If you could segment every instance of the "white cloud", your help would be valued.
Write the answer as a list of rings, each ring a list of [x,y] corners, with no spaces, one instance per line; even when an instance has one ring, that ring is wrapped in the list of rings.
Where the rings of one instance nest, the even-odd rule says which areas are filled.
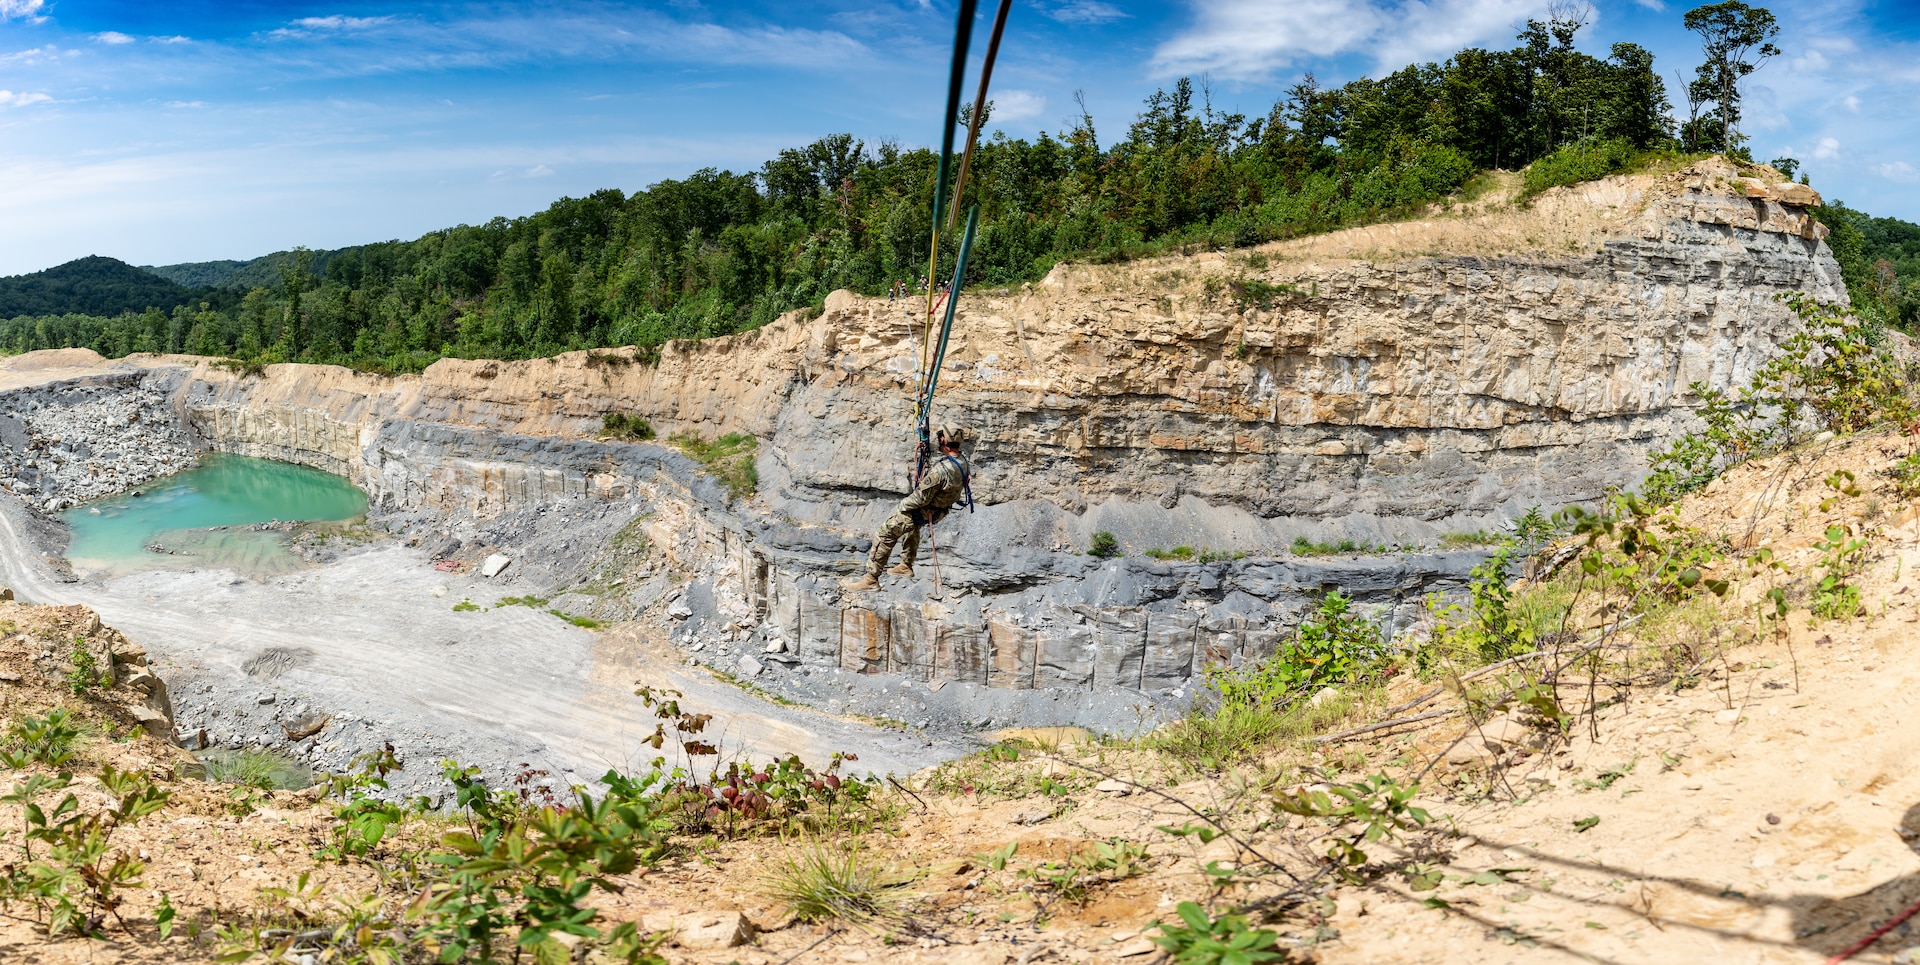
[[[1635,0],[1636,4],[1644,8],[1658,12],[1666,10],[1666,4],[1661,0]]]
[[[107,31],[94,35],[93,39],[98,42],[110,45],[120,45],[134,43],[136,38],[127,34],[115,31]]]
[[[1840,142],[1835,138],[1829,136],[1820,138],[1813,153],[1813,158],[1823,160],[1832,160],[1838,158],[1839,154]]]
[[[36,92],[25,92],[17,93],[7,90],[0,90],[0,107],[21,107],[52,100],[50,96],[44,93]]]
[[[200,108],[205,106],[205,102],[200,100],[188,101],[176,101],[168,101],[165,106],[171,109],[183,109]]]
[[[23,19],[31,21],[44,20],[38,13],[44,6],[44,0],[0,0],[0,21],[11,19]]]
[[[6,54],[0,54],[0,66],[10,65],[33,66],[58,57],[60,52],[56,46],[50,44],[43,47],[24,50]]]
[[[1546,13],[1546,0],[1303,0],[1285,3],[1268,0],[1193,0],[1195,24],[1161,45],[1154,54],[1153,67],[1160,75],[1207,73],[1230,79],[1261,79],[1303,60],[1364,50],[1371,54],[1379,67],[1390,71],[1411,62],[1446,57],[1464,46],[1510,36],[1514,22]]]
[[[1031,91],[1016,89],[1007,89],[999,92],[990,97],[992,108],[988,118],[988,123],[1024,120],[1040,116],[1044,112],[1046,105],[1046,98]]]
[[[1872,169],[1886,179],[1906,183],[1920,183],[1920,171],[1905,161],[1898,161],[1890,163],[1877,165]]]
[[[1128,13],[1100,0],[1064,0],[1066,1],[1044,9],[1045,15],[1054,20],[1065,23],[1088,24],[1104,23],[1129,17]]]
[[[1861,103],[1859,98],[1854,95],[1849,95],[1844,98],[1843,103],[1847,110],[1853,113],[1858,113]]]
[[[526,171],[524,176],[531,178],[547,177],[555,174],[554,169],[545,164],[538,164]]]
[[[304,28],[318,30],[365,29],[393,21],[392,16],[370,17],[355,17],[340,15],[323,17],[308,17],[292,21],[293,25]]]
[[[190,37],[176,35],[174,36],[158,37],[152,38],[153,42],[167,45],[193,43]]]
[[[317,33],[364,30],[393,22],[394,18],[390,16],[370,17],[355,17],[340,15],[321,17],[307,17],[292,21],[289,26],[271,31],[268,36],[281,39],[307,37]]]

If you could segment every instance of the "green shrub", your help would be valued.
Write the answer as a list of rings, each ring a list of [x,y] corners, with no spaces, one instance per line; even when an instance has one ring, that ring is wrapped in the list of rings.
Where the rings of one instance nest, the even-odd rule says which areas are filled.
[[[1101,558],[1110,558],[1120,555],[1120,549],[1118,541],[1114,534],[1108,531],[1100,531],[1093,534],[1089,548],[1089,554]]]
[[[603,425],[602,438],[623,439],[642,441],[650,440],[655,437],[655,431],[646,419],[637,415],[630,416],[619,412],[611,412],[603,415]]]
[[[1206,676],[1216,698],[1211,707],[1190,714],[1152,737],[1149,744],[1184,759],[1220,768],[1259,755],[1293,736],[1308,733],[1346,713],[1351,701],[1337,699],[1317,705],[1303,700],[1324,688],[1365,679],[1375,672],[1390,652],[1380,628],[1353,612],[1350,598],[1336,591],[1325,595],[1311,617],[1303,622],[1266,661],[1239,668],[1214,668]]]
[[[1161,933],[1151,938],[1176,965],[1252,965],[1256,963],[1285,961],[1286,953],[1275,950],[1279,936],[1273,930],[1252,928],[1244,916],[1228,914],[1215,918],[1197,903],[1185,901],[1176,905],[1177,923],[1153,922]]]
[[[754,459],[757,448],[757,439],[751,435],[735,433],[725,435],[711,441],[704,440],[695,434],[685,432],[675,434],[669,441],[703,466],[706,472],[720,480],[727,488],[730,498],[737,499],[750,496],[756,491],[758,479]]]
[[[73,722],[69,710],[57,707],[42,718],[22,715],[10,724],[5,735],[6,752],[0,758],[8,767],[19,769],[31,764],[59,767],[74,758],[73,749],[82,733]]]
[[[1584,139],[1561,148],[1553,153],[1532,162],[1524,171],[1522,197],[1530,197],[1553,187],[1595,180],[1626,169],[1638,159],[1639,153],[1632,143],[1623,139]]]
[[[1145,551],[1146,556],[1159,560],[1180,560],[1185,561],[1195,559],[1196,551],[1190,546],[1181,545],[1169,550],[1156,548]]]

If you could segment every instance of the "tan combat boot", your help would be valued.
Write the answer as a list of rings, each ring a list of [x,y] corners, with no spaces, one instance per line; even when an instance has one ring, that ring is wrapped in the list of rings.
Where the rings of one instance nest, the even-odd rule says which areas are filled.
[[[880,588],[880,583],[874,575],[866,575],[858,579],[842,582],[842,589],[849,591],[863,591],[876,590]]]
[[[910,565],[903,563],[899,563],[889,568],[886,572],[889,574],[910,577],[914,576],[914,570]]]

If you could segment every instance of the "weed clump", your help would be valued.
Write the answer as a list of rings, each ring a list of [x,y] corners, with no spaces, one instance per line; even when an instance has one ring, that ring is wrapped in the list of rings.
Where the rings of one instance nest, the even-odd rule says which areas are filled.
[[[650,423],[644,417],[616,412],[608,412],[603,417],[603,428],[599,438],[635,441],[645,441],[655,439],[655,432]]]
[[[1295,555],[1306,556],[1323,556],[1345,554],[1377,554],[1387,552],[1387,548],[1368,542],[1349,539],[1316,542],[1303,535],[1295,538],[1290,548]]]
[[[1100,531],[1093,534],[1088,551],[1090,555],[1100,558],[1111,558],[1122,554],[1117,539],[1111,531]]]
[[[752,496],[757,489],[758,477],[754,459],[757,449],[757,439],[752,435],[736,433],[727,434],[709,442],[690,432],[682,432],[670,437],[669,441],[703,466],[706,472],[720,480],[726,486],[730,498],[735,500]]]
[[[852,844],[840,848],[820,841],[799,846],[776,863],[763,890],[766,897],[785,903],[798,921],[829,922],[876,932],[889,930],[905,919],[905,899],[900,889],[906,880]]]

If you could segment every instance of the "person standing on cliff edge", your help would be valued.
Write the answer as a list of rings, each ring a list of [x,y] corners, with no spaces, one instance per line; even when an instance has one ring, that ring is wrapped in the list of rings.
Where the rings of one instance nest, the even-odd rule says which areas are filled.
[[[901,545],[901,561],[886,572],[911,577],[919,543],[921,526],[937,523],[955,505],[964,502],[971,509],[970,468],[960,448],[966,437],[963,429],[948,427],[938,431],[937,440],[941,455],[914,490],[898,504],[895,513],[888,517],[876,534],[864,578],[846,582],[842,587],[851,591],[873,590],[880,587],[879,579],[897,543]]]

